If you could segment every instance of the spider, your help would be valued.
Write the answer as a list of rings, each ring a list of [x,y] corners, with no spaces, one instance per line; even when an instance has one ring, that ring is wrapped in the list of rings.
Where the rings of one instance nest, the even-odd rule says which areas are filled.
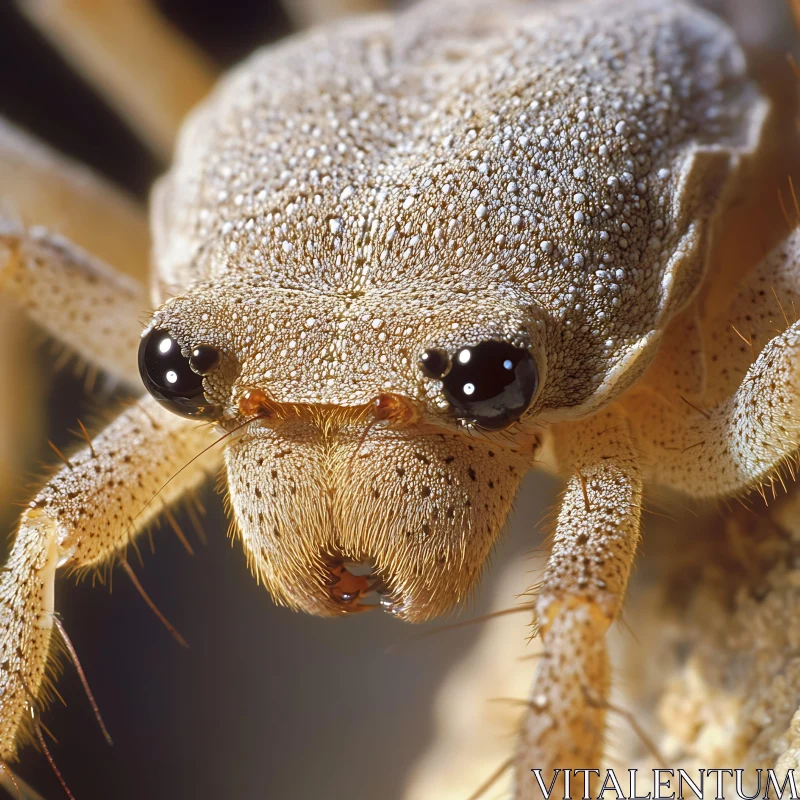
[[[525,800],[540,791],[530,769],[582,768],[602,762],[610,672],[605,634],[619,614],[639,537],[643,487],[647,481],[701,498],[723,498],[776,480],[797,451],[797,270],[800,237],[772,219],[760,193],[779,117],[749,73],[734,35],[717,19],[679,0],[581,0],[559,3],[512,2],[428,0],[399,14],[354,19],[259,51],[223,79],[182,125],[172,167],[152,192],[153,311],[143,333],[137,321],[149,304],[146,289],[60,234],[3,217],[0,232],[0,289],[84,359],[147,394],[65,462],[24,511],[0,587],[0,759],[12,762],[46,691],[56,572],[126,562],[127,547],[164,505],[174,503],[224,463],[230,511],[253,573],[279,603],[317,615],[342,616],[377,607],[412,623],[431,619],[468,597],[510,512],[520,479],[536,466],[565,478],[548,567],[535,590],[537,627],[544,649],[517,747],[515,797]],[[110,198],[61,174],[59,188],[95,214],[91,225],[117,241],[98,240],[100,252],[117,252],[125,238],[126,212]],[[0,140],[34,181],[43,166],[18,132],[5,126]],[[204,71],[177,50],[193,92],[205,90]],[[769,253],[741,228],[760,220]],[[152,132],[171,121],[154,115],[146,123]]]

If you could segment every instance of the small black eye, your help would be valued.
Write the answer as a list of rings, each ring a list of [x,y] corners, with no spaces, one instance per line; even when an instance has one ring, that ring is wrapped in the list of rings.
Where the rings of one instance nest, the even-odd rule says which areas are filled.
[[[450,360],[449,356],[445,351],[438,349],[426,349],[420,357],[419,365],[422,371],[430,378],[439,379],[446,373],[450,366]]]
[[[496,430],[504,428],[520,418],[531,402],[538,386],[538,371],[534,360],[528,350],[501,341],[489,340],[473,346],[464,347],[455,352],[450,370],[443,379],[443,393],[459,418],[473,423],[482,428]]]
[[[206,344],[195,348],[190,358],[184,356],[177,341],[165,330],[153,329],[142,338],[139,350],[139,369],[145,387],[152,396],[165,407],[176,414],[192,418],[217,417],[217,409],[207,401],[203,388],[203,375],[213,370],[219,360],[219,352]]]
[[[189,361],[191,369],[199,375],[204,376],[211,374],[218,365],[220,360],[220,354],[216,347],[208,345],[198,345],[192,352]]]

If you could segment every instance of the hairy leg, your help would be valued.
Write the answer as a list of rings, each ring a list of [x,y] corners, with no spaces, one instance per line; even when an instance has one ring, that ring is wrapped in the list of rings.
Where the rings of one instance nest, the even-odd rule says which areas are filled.
[[[151,0],[18,0],[18,4],[31,21],[48,36],[59,49],[106,98],[150,146],[165,159],[169,158],[180,122],[191,107],[208,93],[216,77],[214,69],[204,55],[162,18]]]
[[[5,570],[0,575],[0,757],[4,762],[14,758],[24,725],[37,712],[46,696],[46,670],[54,615],[54,579],[57,568],[80,569],[98,565],[118,554],[123,556],[131,539],[152,520],[159,510],[199,484],[210,467],[215,454],[191,461],[215,439],[210,428],[166,412],[154,400],[143,399],[122,414],[87,446],[69,458],[69,463],[60,469],[24,511]]]
[[[115,188],[96,177],[86,168],[71,162],[0,118],[0,219],[5,218],[21,226],[36,223],[67,237],[88,251],[145,283],[149,259],[149,234],[144,210]],[[10,422],[0,426],[0,504],[5,505],[21,488],[19,475],[35,431],[41,424],[42,403],[41,376],[31,367],[32,331],[24,313],[15,307],[10,297],[0,296],[0,371],[3,387],[0,397],[0,419]]]
[[[605,641],[606,632],[620,611],[639,536],[642,482],[627,420],[621,413],[612,409],[578,423],[564,423],[553,428],[557,469],[570,477],[558,514],[552,551],[536,601],[537,618],[544,649],[517,749],[516,798],[527,800],[541,795],[532,768],[540,768],[548,786],[555,768],[599,768],[603,750],[605,707],[611,676]]]
[[[24,229],[13,223],[0,221],[0,293],[14,300],[41,327],[89,361],[134,388],[141,389],[136,362],[138,343],[142,325],[138,318],[147,310],[146,292],[142,284],[116,272],[69,241],[40,228]]]
[[[703,401],[706,406],[714,406],[731,395],[736,390],[758,354],[766,343],[800,317],[800,228],[798,228],[765,257],[749,276],[742,281],[730,305],[724,312],[705,321],[703,348],[707,365],[707,385]]]
[[[649,475],[655,482],[678,489],[696,497],[721,497],[769,482],[797,451],[800,440],[800,322],[767,344],[746,374],[738,390],[725,402],[710,410],[687,408],[683,411],[655,397],[640,399],[640,404],[647,407],[638,412],[635,423],[641,440],[648,453]]]
[[[795,321],[800,300],[800,233],[795,232],[768,256],[740,288],[726,314],[707,322],[705,336],[708,385],[705,395],[706,404],[671,401],[647,389],[632,392],[625,400],[639,441],[646,451],[650,477],[654,480],[697,497],[721,497],[781,479],[779,468],[796,454],[800,440],[800,323]]]

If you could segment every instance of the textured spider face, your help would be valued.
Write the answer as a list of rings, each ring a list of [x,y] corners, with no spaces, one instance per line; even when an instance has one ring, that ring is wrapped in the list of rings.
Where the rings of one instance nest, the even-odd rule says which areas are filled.
[[[154,315],[140,342],[139,371],[148,392],[97,435],[60,459],[64,462],[26,507],[0,585],[0,779],[32,723],[44,750],[39,720],[56,626],[56,570],[86,570],[116,558],[139,586],[127,554],[139,533],[225,460],[230,514],[253,571],[280,602],[320,615],[341,615],[376,606],[412,622],[440,614],[469,593],[508,515],[521,478],[535,462],[561,475],[565,485],[553,517],[552,549],[540,581],[526,579],[540,645],[536,679],[516,741],[514,798],[532,800],[564,768],[587,772],[604,762],[609,688],[615,683],[606,635],[622,610],[652,483],[699,499],[724,501],[757,487],[765,501],[796,475],[800,437],[800,228],[782,229],[774,190],[797,165],[796,108],[758,87],[730,30],[687,0],[426,0],[403,12],[350,21],[263,49],[223,78],[183,125],[170,170],[152,200]],[[665,697],[647,724],[675,716],[668,751],[690,764],[693,744],[717,752],[733,738],[748,742],[726,760],[796,764],[798,680],[786,634],[797,615],[795,523],[767,538],[733,519],[710,545],[714,584],[731,583],[708,622],[733,634],[709,648],[697,631],[675,648],[674,626],[657,623],[678,595],[681,621],[695,613],[707,569],[705,550],[678,553],[676,577],[643,632],[669,640],[662,651],[637,644],[635,673],[662,678],[687,654],[682,697]],[[117,256],[87,248],[82,217],[102,251],[128,250],[120,198],[12,132],[9,147],[0,122],[0,174],[25,203],[0,225],[0,290],[93,364],[129,380],[145,288],[110,269]],[[459,749],[432,759],[466,775],[478,761],[464,750],[464,710],[503,668],[493,641],[490,664],[468,669],[471,686],[439,719],[456,721]],[[127,13],[114,39],[110,12],[93,47],[91,30],[64,53],[102,47],[104,71],[132,63]],[[177,86],[168,68],[141,70],[159,119]],[[768,664],[742,683],[718,668],[731,645],[742,661]],[[650,677],[631,686],[637,705],[656,697]],[[740,602],[757,624],[729,625],[729,609]],[[664,762],[627,714],[643,742],[630,753]],[[45,4],[51,21],[77,10],[65,2]],[[137,91],[119,107],[146,116]],[[157,57],[164,29],[146,55],[153,65],[174,63]],[[648,592],[670,571],[644,571]],[[455,790],[449,776],[421,798]],[[698,717],[686,724],[686,684]]]
[[[139,364],[145,386],[164,406],[181,415],[215,420],[232,435],[225,449],[232,511],[255,571],[280,601],[319,614],[339,614],[379,602],[389,611],[410,619],[423,619],[443,611],[468,593],[509,512],[517,486],[532,458],[538,438],[530,428],[546,366],[536,322],[526,321],[490,292],[455,305],[452,294],[428,291],[372,298],[285,293],[236,281],[224,286],[204,284],[162,306],[142,338]]]
[[[139,344],[139,370],[148,393],[97,436],[70,455],[23,512],[8,566],[0,574],[0,764],[5,771],[28,724],[38,721],[55,612],[56,568],[86,569],[117,557],[138,586],[125,552],[160,510],[195,488],[224,458],[231,517],[252,569],[279,602],[320,615],[341,615],[376,606],[407,620],[425,620],[446,610],[469,593],[506,519],[522,476],[536,461],[565,479],[553,518],[552,549],[540,582],[526,584],[541,641],[536,679],[516,741],[514,798],[538,798],[557,770],[602,764],[613,672],[605,636],[622,611],[651,483],[704,500],[725,500],[757,487],[765,500],[795,475],[800,434],[800,232],[768,228],[784,241],[765,256],[771,197],[798,153],[795,108],[761,93],[730,30],[685,0],[496,0],[429,0],[402,12],[347,22],[262,50],[226,76],[183,125],[172,166],[152,197],[154,315]],[[0,230],[0,288],[92,362],[127,379],[144,290],[52,230],[12,223]],[[733,730],[745,730],[749,764],[767,741],[772,764],[796,763],[790,662],[739,688],[694,655],[703,637],[692,633],[685,669],[701,710],[689,736],[715,748]],[[766,550],[791,583],[793,553],[754,536],[752,559],[738,523],[710,546],[733,588],[711,620],[721,630],[733,598],[745,598],[739,575],[761,573]],[[769,608],[764,653],[788,652],[794,596],[785,613],[771,602],[784,579],[763,572],[748,599]],[[688,561],[708,561],[701,553],[678,554],[681,619],[693,613],[685,591]],[[723,739],[704,728],[720,685],[724,687]],[[672,640],[655,670],[640,668],[646,648],[636,647],[638,673],[664,673],[679,656]],[[52,158],[0,147],[37,176]],[[746,625],[730,639],[746,662],[759,652]],[[491,667],[466,670],[483,683],[497,673],[499,646],[491,645]],[[667,698],[681,730],[686,732],[684,703]],[[93,228],[106,217],[90,191]],[[773,742],[792,740],[776,763]],[[46,195],[69,217],[56,187]],[[651,686],[635,685],[635,696],[652,698]],[[759,691],[779,678],[780,696]]]
[[[233,511],[254,568],[279,599],[321,614],[356,607],[371,587],[382,588],[390,608],[409,618],[424,618],[450,605],[466,593],[506,517],[523,463],[531,466],[535,416],[550,422],[586,416],[614,400],[639,378],[655,354],[665,325],[696,289],[708,243],[709,211],[736,159],[733,147],[754,138],[764,112],[752,88],[740,80],[745,64],[730,35],[701,15],[688,21],[682,8],[647,2],[637,18],[611,2],[536,11],[537,6],[510,4],[496,29],[473,7],[470,24],[453,26],[447,5],[371,21],[336,38],[310,34],[280,52],[259,54],[233,73],[185,125],[174,165],[152,198],[158,285],[184,292],[156,313],[149,338],[176,341],[186,367],[154,366],[158,397],[180,413],[215,414],[229,430],[258,417],[227,445],[227,464]],[[221,360],[203,380],[190,361],[197,346],[216,348]],[[343,578],[343,564],[369,561],[375,579]],[[172,390],[183,374],[189,396],[183,401]],[[754,107],[752,129],[740,130],[747,106]],[[480,52],[481,58],[453,58],[457,52]],[[709,77],[699,65],[716,65]],[[687,182],[704,191],[682,191]]]

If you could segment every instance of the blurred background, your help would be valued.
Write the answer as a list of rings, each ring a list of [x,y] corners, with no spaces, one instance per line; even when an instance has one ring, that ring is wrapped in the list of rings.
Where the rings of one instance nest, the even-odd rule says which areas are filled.
[[[197,556],[189,557],[167,525],[154,532],[156,554],[143,547],[145,567],[136,569],[149,594],[191,645],[182,650],[158,622],[122,573],[114,573],[113,589],[62,579],[57,588],[57,607],[72,638],[115,744],[106,746],[71,665],[67,663],[57,687],[69,705],[54,702],[43,719],[58,741],[49,746],[76,799],[210,798],[317,800],[390,800],[403,797],[405,779],[434,736],[433,701],[449,670],[473,648],[481,629],[471,626],[412,642],[420,630],[376,612],[341,620],[319,620],[277,608],[251,578],[239,547],[228,540],[221,500],[210,486],[202,496],[207,546],[192,538]],[[0,0],[0,113],[64,153],[87,164],[144,202],[152,181],[164,168],[7,0]],[[22,468],[0,464],[11,487],[0,508],[0,526],[11,534],[17,510],[8,501],[26,501],[42,473],[41,462],[53,463],[48,438],[64,449],[75,442],[68,429],[121,399],[110,392],[87,392],[83,381],[66,369],[53,374],[55,358],[49,345],[29,347],[27,328],[21,342],[14,342],[16,366],[32,394],[17,418],[14,409],[0,421],[0,434],[25,454]],[[160,0],[158,7],[221,67],[228,66],[259,45],[290,33],[293,24],[278,0]],[[507,608],[536,576],[519,570],[516,585],[497,584],[505,563],[522,563],[543,544],[540,521],[555,498],[556,482],[538,475],[524,482],[511,530],[498,545],[492,569],[472,605],[460,617],[482,614],[493,591]],[[784,0],[712,0],[707,4],[729,17],[750,46],[781,50],[793,34]],[[43,756],[30,746],[18,765],[19,773],[48,799],[64,796]],[[35,431],[24,419],[41,403],[44,428]],[[0,391],[16,383],[14,374],[0,375]],[[520,617],[516,628],[524,638],[528,617]]]

